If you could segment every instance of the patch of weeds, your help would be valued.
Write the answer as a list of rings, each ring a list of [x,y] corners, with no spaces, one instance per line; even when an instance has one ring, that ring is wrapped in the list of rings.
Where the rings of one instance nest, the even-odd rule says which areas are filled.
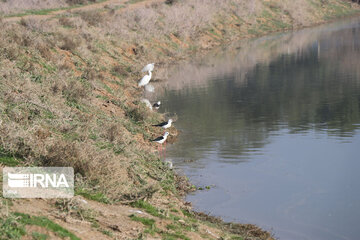
[[[155,224],[155,220],[153,219],[142,217],[137,216],[133,214],[128,217],[132,218],[130,219],[134,221],[140,222],[146,226],[151,227],[153,227]]]
[[[106,142],[97,142],[96,145],[99,149],[103,150],[104,149],[112,149],[114,146],[114,144]]]
[[[95,141],[99,138],[98,137],[95,133],[90,133],[89,138]]]
[[[123,124],[124,126],[130,133],[135,135],[136,133],[140,132],[140,129],[134,124],[129,121],[124,121]]]
[[[163,180],[161,180],[160,184],[161,186],[164,191],[169,191],[175,193],[177,192],[176,187],[175,180],[173,174],[170,172],[168,172]]]
[[[98,222],[96,221],[91,221],[93,222],[89,221],[91,222],[91,226],[92,228],[96,228],[96,229],[100,228],[100,226]]]
[[[55,119],[55,118],[54,114],[50,111],[48,110],[44,110],[43,113],[45,118],[48,119]]]
[[[162,234],[164,240],[175,240],[179,239],[190,240],[190,238],[189,238],[182,233],[180,232],[171,233],[167,232]]]
[[[42,83],[42,76],[40,75],[33,75],[30,77],[31,81],[32,81],[36,83]]]
[[[32,232],[32,236],[33,240],[45,240],[49,239],[49,236],[48,235],[36,232]]]
[[[146,212],[156,217],[164,218],[164,217],[157,208],[153,206],[149,203],[142,200],[139,200],[131,204],[131,206],[138,208],[144,209]]]
[[[89,190],[82,188],[76,188],[75,190],[75,194],[78,195],[80,195],[88,199],[93,200],[99,202],[106,203],[106,204],[110,203],[110,201],[103,193],[97,192],[93,192]]]
[[[281,20],[272,19],[272,21],[271,19],[273,25],[277,27],[275,28],[282,29],[291,28],[291,25],[281,21]]]
[[[38,226],[43,227],[53,232],[57,235],[63,238],[67,237],[71,239],[72,240],[80,240],[80,238],[79,238],[72,233],[45,217],[31,216],[27,214],[21,213],[17,213],[17,212],[13,214],[18,217],[18,221],[25,225],[34,225]]]
[[[192,217],[191,218],[195,216],[190,212],[190,211],[185,209],[181,209],[181,213],[182,212],[184,216],[188,217]]]
[[[53,8],[51,9],[46,9],[32,10],[28,10],[23,13],[7,15],[6,17],[20,17],[28,15],[47,15],[52,12],[62,10],[67,8]]]
[[[212,27],[209,31],[211,34],[215,36],[220,38],[221,37]]]
[[[248,34],[255,35],[256,36],[260,35],[260,33],[257,29],[253,28],[249,28],[251,29],[248,29]]]
[[[0,163],[6,166],[12,167],[17,166],[21,164],[23,160],[21,157],[11,153],[1,148],[0,149]]]
[[[76,141],[80,140],[80,135],[78,133],[74,132],[70,132],[68,133],[64,133],[63,135],[64,139],[72,141]]]
[[[113,152],[117,155],[121,154],[125,152],[126,145],[115,145],[113,148]]]
[[[101,95],[97,95],[96,98],[101,99],[107,101],[109,101],[109,97],[107,96]]]
[[[229,239],[234,240],[243,240],[245,239],[239,236],[231,236],[231,238]]]
[[[175,232],[178,228],[179,230],[179,227],[173,224],[169,224],[165,227],[169,230],[174,230]]]
[[[138,124],[144,122],[145,120],[148,116],[148,112],[146,108],[141,106],[142,107],[139,107],[127,108],[125,112],[126,116],[130,118],[134,123]]]
[[[144,1],[145,0],[129,0],[129,1],[125,3],[127,4],[133,4]]]
[[[78,109],[78,110],[83,112],[85,113],[89,113],[90,111],[84,106],[80,104],[76,101],[72,100],[68,100],[67,102],[66,100],[66,105],[73,108]]]
[[[57,69],[57,68],[46,63],[42,62],[40,62],[40,63],[44,69],[46,69],[48,73],[54,73]]]
[[[111,70],[111,74],[115,76],[120,78],[125,77],[126,77],[130,74],[128,74],[128,70],[125,68],[119,65],[114,65],[116,66],[113,66]]]
[[[21,238],[22,236],[26,234],[25,228],[21,222],[19,222],[17,217],[11,214],[9,216],[4,218],[0,218],[0,227],[1,239],[12,239],[16,240]]]
[[[2,203],[2,207],[5,205],[9,206],[13,206],[13,203],[11,198],[6,198],[8,199],[2,198],[0,198]],[[3,179],[0,179],[0,183],[2,180]],[[1,203],[0,205],[1,207]]]
[[[174,221],[179,221],[181,218],[173,214],[171,214],[170,213],[169,218]]]
[[[109,85],[104,84],[104,88],[108,93],[113,94],[114,93],[113,89],[108,86]]]
[[[263,32],[270,32],[274,30],[273,27],[272,27],[267,24],[262,24],[260,25],[259,26],[259,30]]]
[[[153,236],[156,232],[157,233],[161,234],[162,230],[158,229],[155,224],[155,221],[156,220],[143,217],[142,217],[137,216],[133,214],[129,216],[133,221],[141,222],[143,224],[148,227],[144,230],[144,234],[149,234]],[[142,239],[141,237],[140,239]]]
[[[113,237],[113,232],[109,230],[103,229],[99,229],[99,231],[105,235],[110,236],[108,237]]]

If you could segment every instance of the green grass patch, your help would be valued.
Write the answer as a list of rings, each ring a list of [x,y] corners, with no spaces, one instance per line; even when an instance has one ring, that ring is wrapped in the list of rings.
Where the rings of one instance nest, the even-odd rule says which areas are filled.
[[[185,209],[181,209],[181,210],[184,215],[184,216],[188,217],[192,217],[191,218],[195,216],[189,211]]]
[[[135,221],[140,222],[146,226],[151,227],[155,226],[155,220],[153,219],[142,217],[137,216],[132,214],[133,215],[128,216],[132,219],[131,220]]]
[[[140,2],[143,2],[145,0],[130,0],[125,3],[127,4],[132,4]]]
[[[156,217],[164,218],[164,217],[157,208],[153,206],[149,203],[142,200],[139,200],[131,204],[131,206],[138,208],[144,209],[146,212]]]
[[[17,221],[25,225],[34,225],[38,226],[43,227],[53,232],[57,235],[62,238],[66,238],[66,237],[72,240],[81,240],[77,236],[52,221],[45,217],[31,216],[27,214],[17,212],[13,214],[18,217]]]
[[[32,236],[33,240],[45,240],[49,239],[49,236],[45,234],[43,234],[36,232],[32,232]]]
[[[9,217],[5,218],[0,218],[0,235],[1,233],[0,239],[12,239],[16,240],[19,239],[26,234],[26,233],[25,229],[22,223],[18,221],[17,217],[10,215]]]
[[[109,230],[103,229],[98,230],[105,235],[110,236],[108,237],[113,237],[113,232]]]
[[[239,236],[233,236],[229,239],[234,240],[243,240],[245,239]]]
[[[89,109],[86,106],[82,105],[76,101],[72,100],[67,100],[66,103],[66,105],[72,108],[78,109],[80,111],[86,113],[90,113]]]
[[[23,161],[23,159],[19,156],[17,156],[8,152],[5,150],[0,148],[0,163],[6,166],[11,167],[17,166],[21,164]]]
[[[169,224],[165,227],[169,230],[174,230],[174,231],[180,228],[176,225],[172,224]]]
[[[190,238],[189,238],[182,233],[181,232],[171,233],[167,232],[162,234],[164,240],[175,240],[179,239],[190,240]]]
[[[92,192],[83,188],[76,188],[75,190],[75,194],[78,195],[80,195],[88,199],[108,204],[110,203],[110,201],[103,193],[97,192]]]

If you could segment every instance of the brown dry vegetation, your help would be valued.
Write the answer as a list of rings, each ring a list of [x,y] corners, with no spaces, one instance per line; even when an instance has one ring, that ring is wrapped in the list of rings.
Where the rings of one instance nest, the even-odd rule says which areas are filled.
[[[166,78],[166,65],[195,53],[232,40],[323,22],[331,18],[348,14],[357,10],[356,6],[340,0],[294,0],[274,1],[252,0],[186,0],[161,2],[117,9],[110,7],[84,12],[77,10],[43,20],[27,17],[17,23],[0,23],[0,108],[1,114],[0,137],[1,154],[24,166],[73,166],[76,174],[76,193],[106,203],[129,203],[142,199],[146,199],[163,207],[168,199],[189,188],[185,181],[179,181],[177,176],[160,160],[149,139],[162,133],[158,130],[150,126],[164,119],[162,115],[150,111],[140,102],[141,90],[137,86],[137,81],[141,78],[139,71],[143,65],[149,62],[156,62],[155,78]],[[252,239],[269,239],[269,233],[260,236],[250,235]],[[233,232],[229,228],[223,227],[222,232]],[[0,4],[0,9],[5,9],[7,2]],[[78,1],[64,1],[63,4],[72,4]],[[176,129],[170,133],[176,136]],[[19,4],[21,9],[28,8]]]
[[[96,2],[96,0],[2,0],[0,3],[0,15],[3,14],[5,15],[21,13],[26,13],[26,11],[30,11],[35,12],[36,10],[40,10],[53,9],[70,7],[76,5],[82,5]]]

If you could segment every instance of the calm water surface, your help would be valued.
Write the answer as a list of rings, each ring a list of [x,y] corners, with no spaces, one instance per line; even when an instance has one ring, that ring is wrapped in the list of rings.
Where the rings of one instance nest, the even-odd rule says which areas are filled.
[[[158,88],[158,93],[150,98],[163,100],[163,112],[176,113],[178,117],[175,126],[182,131],[177,142],[167,149],[167,158],[172,160],[177,168],[188,176],[194,184],[201,187],[211,186],[210,190],[198,191],[188,196],[187,200],[192,202],[196,210],[208,212],[228,220],[253,223],[272,231],[278,238],[291,240],[304,239],[319,240],[360,239],[360,49],[360,18],[318,27],[234,44],[226,49],[219,49],[205,58],[192,61],[172,70],[168,83]]]

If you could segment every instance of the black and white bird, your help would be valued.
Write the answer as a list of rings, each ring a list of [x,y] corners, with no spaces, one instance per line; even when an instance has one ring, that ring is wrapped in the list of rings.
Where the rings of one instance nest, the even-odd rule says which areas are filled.
[[[169,134],[168,132],[165,132],[164,135],[150,141],[155,142],[156,142],[160,144],[160,145],[159,147],[158,145],[158,150],[160,157],[161,160],[162,147],[162,144],[165,143],[165,146],[164,159],[167,157],[165,156],[166,150],[166,140]],[[159,148],[160,147],[160,150]]]
[[[161,102],[162,101],[157,101],[159,102],[154,103],[152,107],[157,110],[160,108]]]
[[[160,144],[163,144],[166,140],[169,134],[169,132],[165,132],[164,135],[150,141],[155,142],[156,142]]]
[[[170,128],[172,124],[173,120],[171,119],[170,118],[167,122],[163,122],[155,125],[151,125],[157,127],[161,127],[165,129]]]
[[[147,64],[141,71],[142,72],[153,71],[154,67],[154,63],[149,63],[151,64]]]

